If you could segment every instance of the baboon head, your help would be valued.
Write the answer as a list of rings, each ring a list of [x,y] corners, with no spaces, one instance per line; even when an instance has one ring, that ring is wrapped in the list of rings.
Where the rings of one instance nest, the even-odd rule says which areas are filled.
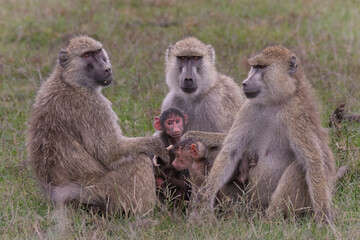
[[[180,171],[186,169],[196,168],[197,162],[198,161],[202,159],[205,155],[207,151],[207,149],[205,145],[202,141],[198,139],[189,138],[184,140],[176,145],[175,145],[173,150],[175,154],[175,159],[172,164],[172,166],[176,169]]]
[[[249,63],[251,67],[247,78],[242,83],[242,89],[246,97],[252,101],[263,104],[278,104],[288,100],[296,91],[298,82],[303,75],[299,60],[294,53],[293,53],[288,49],[282,46],[271,46],[266,48],[260,53],[249,59]]]
[[[163,111],[159,117],[157,115],[154,119],[154,126],[157,131],[162,131],[167,137],[172,139],[175,140],[180,140],[186,126],[187,122],[187,115],[177,108],[169,108],[164,111]]]
[[[108,86],[112,80],[111,64],[107,53],[100,42],[87,36],[78,36],[71,39],[67,47],[59,51],[59,64],[62,68],[65,76],[65,81],[67,81],[71,84],[76,84],[92,88],[97,88],[101,86]]]
[[[187,37],[177,42],[173,45],[170,45],[166,52],[166,80],[170,89],[176,91],[179,89],[189,97],[204,93],[215,84],[216,74],[215,65],[215,52],[211,45],[205,45],[204,43],[193,37]]]

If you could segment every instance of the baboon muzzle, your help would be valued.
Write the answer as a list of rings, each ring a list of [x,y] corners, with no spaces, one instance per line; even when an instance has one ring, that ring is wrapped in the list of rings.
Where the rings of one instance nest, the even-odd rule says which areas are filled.
[[[186,78],[182,80],[181,84],[181,88],[183,92],[188,93],[192,93],[196,91],[197,89],[197,83],[195,79],[190,78]]]
[[[104,68],[100,71],[102,72],[101,76],[98,77],[97,83],[102,86],[107,86],[111,84],[112,80],[112,71],[110,67],[102,67]]]

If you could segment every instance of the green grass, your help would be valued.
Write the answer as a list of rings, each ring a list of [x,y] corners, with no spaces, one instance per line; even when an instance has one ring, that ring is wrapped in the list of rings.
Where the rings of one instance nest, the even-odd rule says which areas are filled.
[[[145,0],[103,1],[97,0],[65,1],[18,0],[20,1],[1,1],[0,18],[0,181],[0,239],[66,238],[87,239],[312,239],[359,239],[360,224],[360,124],[346,123],[336,130],[330,130],[330,145],[335,155],[338,166],[347,165],[351,171],[336,187],[333,203],[336,214],[336,234],[328,228],[318,228],[311,220],[311,216],[298,219],[279,219],[269,222],[255,212],[236,206],[239,210],[219,218],[216,222],[195,226],[188,223],[185,215],[178,211],[172,211],[161,208],[141,219],[113,217],[109,219],[80,210],[67,209],[69,225],[41,194],[26,161],[27,157],[24,144],[24,134],[31,105],[39,85],[49,74],[56,60],[58,50],[65,45],[70,36],[80,33],[92,36],[103,42],[111,57],[115,79],[114,84],[102,92],[113,104],[113,108],[119,116],[121,128],[126,136],[138,136],[149,135],[153,132],[152,119],[157,114],[167,90],[164,78],[164,53],[169,44],[188,34],[196,36],[204,42],[212,44],[217,54],[217,67],[219,71],[233,77],[238,84],[246,77],[248,69],[247,58],[269,44],[283,44],[296,50],[303,60],[308,77],[316,90],[321,108],[323,126],[327,126],[329,116],[339,103],[346,103],[347,112],[360,113],[360,4],[354,0],[309,0],[305,1],[245,0],[232,1],[212,0],[207,1]]]

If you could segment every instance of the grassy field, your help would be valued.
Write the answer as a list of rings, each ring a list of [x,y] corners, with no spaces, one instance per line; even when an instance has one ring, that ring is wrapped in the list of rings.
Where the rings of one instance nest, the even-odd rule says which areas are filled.
[[[201,1],[151,0],[117,1],[83,0],[79,1],[1,0],[0,17],[0,186],[0,239],[62,238],[89,239],[336,239],[359,239],[360,231],[360,124],[345,123],[338,129],[330,129],[330,142],[338,166],[347,165],[351,172],[337,185],[332,204],[336,212],[336,232],[327,227],[319,228],[313,223],[310,216],[298,219],[280,219],[268,222],[256,212],[239,205],[234,207],[233,212],[224,215],[215,222],[196,226],[187,223],[185,214],[162,208],[143,218],[107,218],[89,213],[83,210],[67,210],[68,217],[61,216],[64,212],[54,210],[51,204],[42,196],[26,161],[27,157],[24,142],[26,123],[36,91],[49,74],[56,60],[58,51],[72,35],[81,33],[89,35],[103,42],[111,56],[115,82],[102,92],[113,104],[113,108],[119,116],[121,128],[126,136],[140,136],[153,134],[152,119],[157,114],[167,90],[164,78],[164,52],[168,45],[187,35],[194,35],[206,43],[212,44],[217,54],[217,67],[219,71],[233,77],[238,84],[246,77],[248,69],[247,58],[269,44],[280,43],[296,50],[304,62],[308,77],[316,90],[321,108],[323,126],[327,128],[329,116],[339,103],[346,103],[346,112],[360,113],[360,4],[355,0],[314,0],[292,1],[260,0],[215,0]]]

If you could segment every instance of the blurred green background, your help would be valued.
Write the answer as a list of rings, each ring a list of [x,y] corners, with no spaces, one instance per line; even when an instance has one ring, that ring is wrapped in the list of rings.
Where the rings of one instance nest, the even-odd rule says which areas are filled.
[[[296,51],[303,61],[309,79],[315,88],[321,109],[323,126],[327,128],[330,115],[339,104],[345,103],[347,112],[360,114],[360,3],[355,0],[314,0],[292,1],[258,0],[201,1],[152,0],[116,1],[84,0],[78,1],[0,0],[0,129],[1,133],[0,148],[0,236],[4,239],[44,238],[113,239],[125,238],[156,239],[273,239],[281,238],[300,239],[336,238],[357,239],[360,232],[360,170],[360,125],[355,123],[344,123],[337,129],[329,129],[331,147],[335,155],[338,166],[347,165],[351,172],[337,185],[333,203],[336,214],[336,232],[328,228],[318,228],[312,223],[310,215],[299,219],[279,219],[275,221],[267,221],[257,213],[248,209],[240,209],[240,213],[221,218],[215,223],[208,223],[198,226],[190,226],[186,221],[186,215],[176,210],[160,209],[142,219],[126,218],[108,218],[90,214],[83,210],[68,210],[68,223],[60,217],[51,205],[41,194],[26,161],[26,152],[24,144],[24,134],[29,113],[37,89],[49,74],[55,63],[59,49],[65,46],[69,38],[77,34],[86,34],[101,41],[110,54],[114,75],[114,83],[102,92],[113,104],[113,108],[119,116],[121,128],[126,136],[140,136],[153,134],[152,118],[159,113],[162,100],[167,92],[164,76],[164,54],[167,47],[184,36],[192,35],[213,46],[216,52],[217,71],[232,76],[238,84],[246,77],[249,67],[247,63],[248,57],[270,44],[282,44]]]

